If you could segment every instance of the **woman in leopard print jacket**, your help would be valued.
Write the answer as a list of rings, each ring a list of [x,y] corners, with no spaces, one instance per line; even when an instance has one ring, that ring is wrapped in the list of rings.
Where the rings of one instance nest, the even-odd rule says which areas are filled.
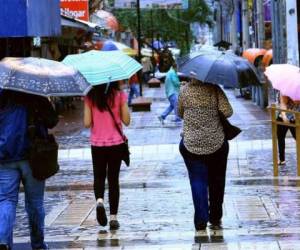
[[[178,105],[178,114],[184,121],[182,137],[180,144],[180,150],[186,165],[189,176],[195,212],[194,219],[194,223],[196,230],[204,230],[209,222],[213,228],[221,228],[222,208],[224,194],[226,170],[229,147],[224,135],[223,128],[219,116],[219,112],[222,112],[226,117],[230,117],[233,112],[232,108],[223,90],[217,85],[203,83],[197,80],[193,79],[191,83],[185,85],[180,91]]]

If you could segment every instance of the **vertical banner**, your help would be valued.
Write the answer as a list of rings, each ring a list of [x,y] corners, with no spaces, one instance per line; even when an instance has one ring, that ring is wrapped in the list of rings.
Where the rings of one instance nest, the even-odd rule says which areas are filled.
[[[84,21],[89,21],[89,1],[87,0],[60,0],[61,13]]]

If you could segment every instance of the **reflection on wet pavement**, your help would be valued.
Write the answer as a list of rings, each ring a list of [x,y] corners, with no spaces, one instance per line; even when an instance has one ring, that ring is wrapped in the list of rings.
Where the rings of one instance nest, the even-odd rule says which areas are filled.
[[[120,211],[118,216],[121,226],[120,230],[114,231],[98,226],[95,217],[95,205],[93,193],[91,155],[88,140],[89,133],[78,125],[81,121],[81,117],[74,123],[74,117],[65,117],[55,132],[60,142],[59,158],[61,170],[57,175],[48,180],[45,203],[46,209],[46,239],[52,249],[69,249],[164,250],[188,249],[193,250],[252,250],[256,249],[271,250],[296,250],[300,248],[300,178],[296,176],[295,144],[292,138],[287,138],[287,165],[280,169],[279,177],[273,178],[272,153],[272,146],[269,119],[267,112],[261,110],[251,102],[234,98],[232,91],[227,91],[236,112],[231,120],[243,128],[241,136],[230,142],[230,150],[227,175],[227,182],[224,206],[223,230],[206,230],[195,232],[193,226],[193,209],[190,189],[186,169],[178,150],[180,127],[168,120],[163,128],[156,117],[166,106],[163,89],[146,89],[145,96],[156,98],[151,113],[133,113],[133,125],[126,130],[131,147],[132,165],[128,168],[121,166],[121,190]],[[24,211],[24,196],[21,192],[15,232],[16,249],[29,250],[27,220]],[[81,112],[79,107],[76,112]],[[68,130],[69,124],[73,124]]]

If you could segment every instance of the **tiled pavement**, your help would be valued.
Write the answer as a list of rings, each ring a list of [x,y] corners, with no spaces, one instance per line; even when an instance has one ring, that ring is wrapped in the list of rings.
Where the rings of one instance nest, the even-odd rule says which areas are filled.
[[[206,249],[225,250],[280,249],[289,250],[300,249],[300,178],[296,177],[295,148],[292,138],[287,140],[287,153],[288,165],[280,170],[280,177],[273,178],[270,129],[268,113],[262,111],[251,102],[235,98],[231,91],[227,91],[235,112],[232,121],[243,128],[243,134],[230,143],[230,148],[224,209],[223,230],[215,231],[209,229],[195,233],[192,224],[193,211],[190,190],[185,166],[178,152],[179,127],[169,121],[163,128],[155,118],[167,104],[163,98],[163,90],[147,89],[145,95],[155,97],[152,112],[133,114],[133,124],[126,132],[131,143],[132,165],[128,168],[122,166],[121,179],[121,197],[119,218],[122,228],[117,232],[110,232],[106,228],[102,229],[96,224],[92,183],[91,158],[88,146],[86,131],[81,131],[69,138],[60,138],[63,144],[59,154],[61,172],[48,181],[46,197],[46,238],[52,249],[130,249],[134,250],[159,249]],[[29,249],[27,223],[24,212],[23,202],[24,198],[21,193],[15,233],[16,249]]]

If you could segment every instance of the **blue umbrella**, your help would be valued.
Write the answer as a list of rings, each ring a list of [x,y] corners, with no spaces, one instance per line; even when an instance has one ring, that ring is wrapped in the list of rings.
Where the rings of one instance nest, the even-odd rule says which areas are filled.
[[[159,40],[155,40],[157,41],[154,41],[152,45],[154,48],[159,50],[164,48],[164,47],[163,43]]]
[[[13,90],[21,92],[43,96],[81,96],[86,94],[91,89],[91,85],[86,80],[77,70],[60,62],[46,59],[30,57],[24,58],[20,58],[6,57],[0,63],[0,88],[5,89]]]
[[[141,64],[129,56],[118,50],[116,51],[99,51],[93,50],[80,54],[68,55],[63,61],[66,65],[70,65],[79,70],[89,83],[93,85],[97,85],[130,78],[131,76],[142,68]]]
[[[112,41],[108,40],[109,41],[105,41],[103,46],[101,50],[102,51],[112,51],[119,50],[117,47]]]

